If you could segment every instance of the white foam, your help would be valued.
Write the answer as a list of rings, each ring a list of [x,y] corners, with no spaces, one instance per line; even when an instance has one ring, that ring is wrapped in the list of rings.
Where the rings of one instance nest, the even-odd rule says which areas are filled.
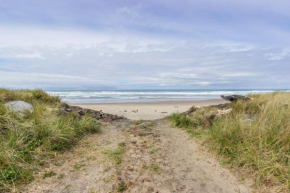
[[[211,99],[220,98],[220,95],[229,95],[236,94],[243,95],[259,93],[269,93],[275,90],[212,90],[208,90],[200,91],[202,90],[190,91],[175,91],[177,90],[172,91],[168,90],[168,91],[159,90],[155,91],[141,91],[48,91],[48,93],[52,95],[61,97],[65,101],[71,102],[76,101],[82,102],[99,101],[112,101],[116,100],[120,101],[124,100],[128,101],[129,100],[140,100],[138,101],[147,100],[171,100],[169,99],[178,100],[183,100],[181,99],[187,100],[191,99],[194,100],[207,99]]]

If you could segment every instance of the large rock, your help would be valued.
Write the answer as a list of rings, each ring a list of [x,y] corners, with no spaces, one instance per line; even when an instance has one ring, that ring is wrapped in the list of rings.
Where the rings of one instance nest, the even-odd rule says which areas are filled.
[[[28,111],[29,112],[33,112],[33,106],[30,104],[26,102],[22,101],[12,101],[5,103],[5,107],[12,110],[13,112],[23,114],[23,113]]]
[[[227,96],[221,95],[221,98],[227,101],[234,102],[235,102],[239,100],[246,100],[244,101],[249,100],[250,100],[250,98],[246,96],[238,95],[231,95]]]
[[[181,114],[189,115],[198,110],[198,108],[194,106],[193,105],[190,109],[183,113]]]
[[[65,103],[64,102],[61,106],[61,107],[59,110],[58,115],[67,115],[68,113],[72,113],[76,114],[80,116],[85,116],[83,115],[88,114],[92,117],[98,120],[101,120],[105,122],[110,122],[122,119],[126,119],[125,117],[121,116],[122,117],[115,115],[110,115],[112,114],[103,113],[100,109],[100,111],[89,109],[83,108],[76,106],[71,106]]]

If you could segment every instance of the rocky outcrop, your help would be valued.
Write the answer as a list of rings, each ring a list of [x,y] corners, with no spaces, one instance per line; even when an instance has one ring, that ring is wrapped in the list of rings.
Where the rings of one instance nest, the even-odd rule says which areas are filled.
[[[29,113],[33,112],[33,106],[30,104],[26,102],[22,101],[12,101],[5,103],[5,107],[11,110],[15,113],[23,114],[25,112],[31,112]]]
[[[199,109],[193,105],[193,106],[189,108],[186,112],[182,113],[183,114],[189,115],[196,111],[197,110]]]
[[[231,95],[227,96],[221,95],[221,98],[227,101],[234,102],[238,101],[239,100],[250,100],[250,98],[246,96],[238,95]]]
[[[186,115],[190,117],[200,118],[200,120],[201,120],[199,124],[204,126],[208,125],[212,125],[212,124],[214,120],[219,118],[228,114],[232,111],[231,107],[231,103],[223,103],[225,104],[212,105],[198,108],[198,107],[193,106],[182,114]]]
[[[231,104],[229,103],[223,103],[225,104],[211,105],[209,107],[220,109],[226,109],[230,108]]]
[[[87,114],[91,115],[94,118],[98,120],[100,120],[106,122],[110,122],[123,119],[127,119],[125,117],[104,113],[102,111],[98,111],[90,109],[83,108],[76,106],[71,106],[65,103],[64,102],[61,106],[61,107],[59,110],[58,115],[65,115],[69,113],[75,113],[79,115],[79,116],[83,116]]]

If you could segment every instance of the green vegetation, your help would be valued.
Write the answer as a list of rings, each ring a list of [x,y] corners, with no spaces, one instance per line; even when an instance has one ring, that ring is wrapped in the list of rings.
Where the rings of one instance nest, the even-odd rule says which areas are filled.
[[[118,186],[116,188],[117,193],[118,192],[122,192],[126,190],[126,187],[124,182],[120,182]]]
[[[141,124],[145,121],[141,120],[137,120],[132,123],[132,124],[136,126]]]
[[[36,90],[32,91],[28,90],[21,90],[13,91],[5,89],[0,89],[0,192],[8,191],[18,185],[27,183],[33,179],[33,175],[39,168],[41,166],[45,165],[49,159],[53,158],[58,151],[63,151],[69,148],[82,137],[87,133],[94,133],[99,131],[99,127],[95,120],[87,115],[81,118],[72,112],[65,115],[58,116],[57,113],[61,104],[59,98],[51,96],[40,90]],[[5,102],[13,101],[14,100],[21,100],[29,103],[33,105],[34,111],[31,113],[27,112],[23,115],[15,113],[4,107]]]
[[[64,178],[64,174],[60,174],[57,179],[62,180]]]
[[[46,172],[43,177],[44,179],[47,178],[57,175],[56,174],[54,171],[48,171],[50,172]]]
[[[144,169],[148,170],[157,174],[160,174],[162,170],[162,168],[157,164],[150,164],[149,166],[145,165],[143,165],[143,169]]]
[[[160,149],[158,148],[156,149],[151,149],[149,152],[149,154],[153,154],[157,153]]]
[[[86,164],[79,162],[77,164],[76,162],[73,166],[73,171],[78,171],[82,168],[86,166]]]
[[[244,101],[239,101],[232,103],[230,107],[232,110],[229,114],[217,117],[210,122],[209,116],[218,109],[205,107],[198,110],[190,115],[178,114],[174,114],[168,117],[168,120],[172,122],[174,126],[183,128],[193,135],[201,137],[206,143],[212,149],[224,158],[224,163],[234,167],[238,167],[252,173],[257,184],[262,184],[270,186],[276,186],[286,192],[290,190],[290,105],[290,93],[282,92],[276,92],[271,94],[249,95],[254,100]]]
[[[119,143],[117,148],[113,150],[109,150],[102,152],[105,154],[107,154],[110,159],[114,160],[114,162],[118,165],[122,163],[122,155],[123,155],[125,151],[125,146],[127,145],[123,142],[121,142]]]

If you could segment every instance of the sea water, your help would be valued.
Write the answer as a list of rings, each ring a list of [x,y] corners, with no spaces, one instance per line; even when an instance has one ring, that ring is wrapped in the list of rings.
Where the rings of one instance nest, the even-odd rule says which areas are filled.
[[[200,100],[219,99],[221,95],[231,95],[235,94],[242,95],[264,93],[268,93],[276,91],[274,90],[101,90],[79,91],[75,90],[73,91],[47,91],[50,95],[59,96],[64,102],[75,103],[110,103],[133,102],[143,102],[166,101],[185,101]]]

